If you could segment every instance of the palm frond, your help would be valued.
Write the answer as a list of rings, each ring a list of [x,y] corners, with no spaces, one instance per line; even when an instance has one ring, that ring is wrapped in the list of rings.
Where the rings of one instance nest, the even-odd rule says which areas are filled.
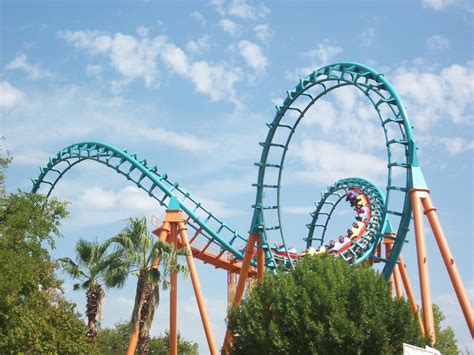
[[[77,243],[76,246],[77,260],[78,264],[81,264],[88,267],[93,257],[94,251],[94,243],[81,238]]]
[[[75,279],[78,279],[82,277],[87,278],[88,278],[88,275],[83,272],[75,262],[71,259],[67,257],[63,257],[65,258],[61,258],[57,259],[57,260],[64,271]]]

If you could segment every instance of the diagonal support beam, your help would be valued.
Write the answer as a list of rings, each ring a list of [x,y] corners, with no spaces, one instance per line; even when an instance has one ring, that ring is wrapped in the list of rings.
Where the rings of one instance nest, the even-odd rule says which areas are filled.
[[[254,233],[250,233],[247,242],[243,261],[234,298],[234,305],[240,305],[244,291],[249,269],[251,262],[254,250],[256,243],[260,243],[261,239],[261,235]],[[222,348],[222,353],[227,354],[228,352],[228,348],[230,345],[232,337],[228,328],[227,328]]]

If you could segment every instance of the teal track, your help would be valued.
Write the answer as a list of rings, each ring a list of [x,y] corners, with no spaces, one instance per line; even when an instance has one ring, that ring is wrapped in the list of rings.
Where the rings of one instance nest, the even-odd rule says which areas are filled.
[[[360,240],[355,242],[347,251],[340,255],[343,259],[356,265],[361,263],[370,257],[374,258],[373,251],[383,238],[385,214],[385,198],[382,192],[372,183],[367,180],[359,178],[346,178],[338,181],[328,188],[326,192],[322,194],[314,212],[311,213],[312,218],[311,222],[307,226],[309,230],[307,238],[305,238],[307,248],[312,247],[314,241],[319,242],[320,247],[324,243],[329,223],[334,212],[341,201],[345,200],[346,195],[350,190],[359,189],[370,201],[371,218],[368,222],[367,228]],[[379,216],[378,221],[374,216]]]
[[[387,156],[387,182],[385,188],[384,216],[397,226],[395,231],[397,236],[390,259],[386,261],[383,271],[386,278],[390,276],[404,244],[409,227],[412,211],[409,191],[414,188],[427,188],[419,165],[411,124],[401,100],[394,88],[382,74],[364,65],[353,63],[336,63],[322,68],[301,79],[294,89],[287,91],[287,96],[282,105],[276,106],[276,113],[272,121],[267,124],[268,132],[264,141],[260,143],[262,150],[259,162],[255,163],[259,169],[255,185],[256,193],[250,232],[261,234],[266,266],[272,269],[277,268],[269,245],[270,241],[281,240],[286,247],[281,209],[281,187],[286,155],[295,131],[308,110],[322,97],[333,90],[350,85],[360,90],[369,100],[378,116],[380,125],[384,133]],[[187,216],[187,224],[194,230],[196,235],[201,234],[211,244],[239,259],[243,257],[240,248],[247,241],[247,237],[240,234],[193,198],[176,183],[170,180],[167,174],[159,172],[157,166],[150,166],[145,159],[140,159],[135,155],[100,142],[83,142],[70,145],[51,157],[47,165],[41,169],[39,177],[33,181],[33,192],[44,192],[49,196],[60,179],[74,166],[86,160],[98,162],[114,170],[128,179],[161,205],[166,207],[173,196],[178,200],[180,207]],[[391,203],[395,199],[403,203]],[[266,172],[272,169],[276,174]]]
[[[37,192],[41,188],[46,187],[45,195],[49,196],[57,184],[68,171],[78,164],[85,161],[93,161],[105,165],[123,176],[144,191],[160,205],[166,207],[173,197],[179,202],[179,206],[187,216],[187,225],[214,245],[218,247],[222,252],[227,251],[237,258],[244,258],[238,248],[242,244],[248,240],[220,219],[199,202],[192,198],[190,194],[182,189],[178,183],[171,181],[166,173],[160,173],[155,165],[150,166],[146,159],[139,159],[136,155],[103,143],[93,142],[83,142],[68,146],[52,157],[44,168],[40,168],[41,172],[39,177],[33,181],[33,192]]]

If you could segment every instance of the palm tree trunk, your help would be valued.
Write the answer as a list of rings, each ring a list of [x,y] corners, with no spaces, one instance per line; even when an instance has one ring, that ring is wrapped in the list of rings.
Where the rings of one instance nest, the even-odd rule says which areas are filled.
[[[89,285],[86,295],[87,299],[86,313],[88,320],[88,330],[86,335],[91,343],[96,343],[97,339],[97,332],[96,328],[97,320],[97,315],[101,313],[102,301],[105,295],[105,293],[102,288],[101,285],[94,282]]]
[[[145,287],[146,277],[145,271],[141,270],[138,279],[136,289],[135,301],[133,310],[132,314],[131,325],[131,337],[129,343],[129,349],[127,350],[127,354],[132,353],[131,351],[135,349],[137,339],[139,339],[140,327],[140,316],[143,303],[143,292]]]
[[[143,302],[140,314],[140,330],[139,337],[138,350],[139,354],[147,355],[150,354],[150,331],[156,307],[158,303],[158,286],[150,282],[147,282],[144,287]]]

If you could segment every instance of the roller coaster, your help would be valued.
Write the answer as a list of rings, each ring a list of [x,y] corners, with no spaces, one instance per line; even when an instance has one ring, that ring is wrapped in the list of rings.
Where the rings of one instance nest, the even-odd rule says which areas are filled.
[[[431,296],[422,213],[423,208],[429,221],[471,333],[474,334],[473,312],[431,199],[419,162],[411,124],[401,100],[394,88],[382,74],[367,66],[355,63],[337,63],[322,68],[301,79],[294,89],[288,91],[284,102],[276,107],[276,113],[272,121],[267,124],[268,132],[264,141],[260,142],[261,156],[257,164],[256,195],[248,236],[240,233],[194,198],[155,165],[133,153],[99,142],[83,142],[70,145],[51,157],[33,183],[33,191],[50,195],[58,183],[71,168],[84,161],[94,161],[114,170],[146,193],[167,211],[164,221],[154,232],[159,237],[189,249],[188,263],[211,354],[217,352],[192,259],[198,259],[238,276],[233,297],[237,305],[241,300],[248,277],[264,278],[264,270],[274,271],[279,268],[291,271],[298,259],[306,254],[328,252],[355,265],[363,263],[382,263],[384,277],[395,284],[398,296],[401,296],[401,276],[414,313],[419,315],[401,254],[412,219],[414,223],[423,315],[423,322],[419,319],[420,327],[435,341]],[[334,183],[322,196],[311,216],[305,251],[300,255],[287,246],[282,218],[281,189],[286,156],[296,129],[309,109],[322,97],[332,91],[345,86],[356,87],[368,98],[378,116],[384,135],[387,158],[387,180],[384,193],[369,181],[358,178],[345,178]],[[326,236],[327,227],[339,203],[345,200],[356,210],[356,220],[346,234],[332,241]],[[176,301],[172,301],[175,308],[171,310],[171,353],[176,353]],[[223,347],[224,353],[231,340],[231,335],[227,332]],[[387,245],[385,258],[381,254],[381,244]],[[132,339],[128,353],[133,354],[134,348]],[[192,231],[192,237],[188,240],[186,230]]]

